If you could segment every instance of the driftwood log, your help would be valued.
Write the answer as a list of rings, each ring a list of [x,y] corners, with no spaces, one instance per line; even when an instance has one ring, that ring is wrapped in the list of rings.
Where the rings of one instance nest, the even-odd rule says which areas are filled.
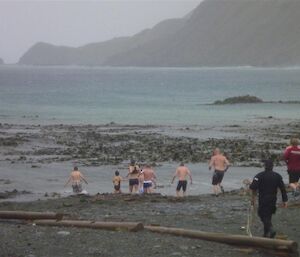
[[[211,241],[244,247],[250,247],[271,250],[295,253],[297,254],[298,257],[297,251],[298,246],[295,241],[285,240],[273,239],[258,237],[250,237],[242,235],[235,235],[220,233],[204,232],[202,231],[192,230],[173,228],[154,226],[145,226],[144,228],[149,231],[154,232],[173,235],[199,239],[204,240]]]
[[[95,229],[116,230],[121,230],[134,232],[139,231],[144,229],[144,227],[142,223],[132,222],[103,222],[97,221],[75,220],[63,220],[59,221],[53,220],[34,220],[35,225],[48,226],[70,227],[89,228]]]
[[[0,211],[0,219],[13,219],[26,220],[47,219],[60,220],[63,218],[63,214],[59,213],[49,212],[36,212],[18,211]]]

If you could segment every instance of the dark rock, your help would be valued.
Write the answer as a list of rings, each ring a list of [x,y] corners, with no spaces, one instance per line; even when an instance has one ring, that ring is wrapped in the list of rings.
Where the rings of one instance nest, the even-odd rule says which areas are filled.
[[[233,104],[238,104],[255,103],[263,103],[263,100],[255,96],[245,95],[244,96],[240,96],[227,98],[224,100],[219,100],[214,102],[214,105],[218,105]]]

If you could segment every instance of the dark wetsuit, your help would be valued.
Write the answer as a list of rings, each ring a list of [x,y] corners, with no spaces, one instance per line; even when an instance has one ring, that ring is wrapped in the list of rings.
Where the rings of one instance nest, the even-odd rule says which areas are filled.
[[[258,191],[259,197],[259,201],[258,214],[260,218],[264,225],[264,237],[271,237],[275,235],[275,233],[272,235],[273,232],[271,219],[273,214],[276,212],[277,192],[278,187],[281,191],[282,197],[282,202],[287,202],[287,196],[284,184],[282,178],[282,176],[275,172],[271,171],[266,171],[258,173],[254,178],[250,186],[250,190]]]

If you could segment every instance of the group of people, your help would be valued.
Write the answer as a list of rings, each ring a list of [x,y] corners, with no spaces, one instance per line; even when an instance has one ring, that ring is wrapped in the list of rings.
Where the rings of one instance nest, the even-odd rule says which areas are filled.
[[[150,165],[146,164],[143,168],[140,168],[138,164],[135,163],[135,161],[131,161],[128,169],[128,173],[125,179],[121,177],[118,171],[115,172],[115,176],[113,177],[114,193],[121,193],[120,186],[121,182],[128,179],[129,183],[129,193],[152,193],[156,186],[156,182],[157,178],[155,173],[153,169]],[[178,178],[178,184],[176,190],[177,196],[180,196],[180,192],[182,192],[182,196],[184,196],[187,188],[187,177],[189,176],[191,184],[192,182],[192,178],[190,170],[181,163],[179,167],[177,168],[171,183],[173,183],[176,177]]]
[[[142,170],[140,168],[138,164],[137,164],[133,161],[132,160],[130,166],[129,164],[128,173],[125,180],[120,175],[118,171],[116,171],[112,181],[114,186],[114,193],[121,193],[121,181],[127,180],[128,178],[129,184],[129,192],[132,193],[152,193],[155,186],[157,177],[154,171],[150,165],[145,165]]]
[[[257,174],[253,179],[249,187],[252,192],[251,204],[254,205],[258,193],[258,214],[264,226],[264,237],[274,238],[276,233],[272,225],[271,219],[276,210],[277,194],[278,189],[280,189],[282,198],[282,203],[283,207],[287,207],[288,198],[282,176],[273,170],[273,161],[270,159],[264,161],[264,171]],[[121,193],[121,182],[128,179],[129,183],[129,193],[152,193],[155,187],[157,178],[155,173],[151,166],[147,165],[141,168],[133,161],[131,161],[126,178],[122,178],[117,170],[112,180],[115,193]],[[283,157],[287,165],[287,170],[289,177],[289,186],[292,190],[294,196],[300,195],[299,190],[300,168],[300,153],[299,140],[293,137],[290,141],[290,146],[285,149]],[[221,184],[225,173],[228,169],[230,165],[229,161],[221,152],[219,148],[215,148],[209,164],[209,170],[213,169],[212,183],[214,196],[218,196],[220,193],[224,193],[224,189]],[[185,196],[187,188],[187,181],[189,177],[191,185],[192,183],[192,176],[190,171],[182,162],[177,169],[171,181],[172,184],[177,177],[178,181],[176,191],[176,196]],[[73,191],[79,194],[82,190],[81,181],[88,183],[76,166],[70,176],[66,184],[72,183]]]
[[[122,181],[128,180],[129,184],[129,193],[152,193],[156,186],[157,177],[153,169],[150,165],[146,164],[141,168],[133,159],[128,168],[128,172],[125,178],[121,178],[119,171],[115,171],[115,174],[112,180],[113,185],[114,189],[114,193],[121,193],[121,185]],[[225,156],[221,152],[219,148],[216,148],[210,161],[209,166],[209,170],[213,169],[214,171],[212,179],[213,190],[215,195],[218,196],[222,191],[224,194],[224,190],[221,184],[224,174],[227,170],[229,166],[229,162]],[[176,188],[176,196],[185,196],[187,191],[188,177],[192,185],[192,178],[191,171],[187,168],[183,162],[177,168],[171,181],[172,185],[177,177],[178,181]],[[66,186],[70,183],[72,184],[73,192],[77,194],[82,192],[82,182],[88,183],[82,174],[78,169],[78,167],[74,167],[74,169],[71,173],[69,178],[65,186]]]

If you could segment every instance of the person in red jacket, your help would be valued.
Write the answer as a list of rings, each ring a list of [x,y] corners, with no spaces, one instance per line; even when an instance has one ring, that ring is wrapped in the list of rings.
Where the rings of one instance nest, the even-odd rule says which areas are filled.
[[[284,155],[284,159],[287,165],[289,177],[289,185],[294,191],[294,196],[299,195],[299,192],[297,192],[298,187],[299,189],[300,169],[300,153],[299,140],[296,138],[292,138],[290,141],[290,146],[285,149]]]

